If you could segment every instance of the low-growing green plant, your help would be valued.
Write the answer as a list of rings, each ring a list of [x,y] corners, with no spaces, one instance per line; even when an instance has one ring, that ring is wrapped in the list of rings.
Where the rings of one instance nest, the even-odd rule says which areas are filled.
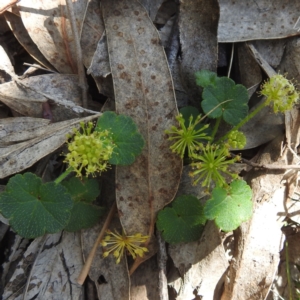
[[[203,225],[203,220],[214,220],[217,226],[224,231],[231,231],[239,227],[241,223],[250,219],[252,215],[252,192],[250,186],[231,170],[229,166],[239,160],[241,156],[231,155],[230,149],[243,149],[246,144],[246,137],[239,129],[264,107],[268,105],[273,107],[274,113],[281,112],[291,109],[298,99],[299,95],[294,85],[282,75],[278,74],[272,77],[262,85],[260,93],[266,98],[255,110],[248,114],[248,91],[242,84],[235,84],[233,80],[226,77],[218,77],[215,73],[205,70],[196,73],[196,83],[203,88],[201,107],[207,118],[214,119],[212,130],[208,124],[200,124],[204,119],[195,108],[187,107],[181,110],[178,118],[178,127],[174,126],[165,131],[171,141],[175,142],[170,147],[172,151],[182,158],[187,154],[192,170],[190,174],[194,184],[200,184],[206,188],[211,197],[205,204],[202,210],[196,208],[201,204],[195,202],[195,196],[186,195],[184,209],[178,209],[178,204],[183,198],[176,198],[172,208],[168,207],[158,212],[157,227],[161,232],[166,241],[170,243],[185,242],[198,239],[201,231],[200,226],[193,220],[201,220]],[[234,127],[216,141],[215,136],[222,121]],[[174,234],[175,227],[178,233]],[[199,234],[194,233],[195,229]]]
[[[0,194],[0,213],[8,219],[13,230],[21,236],[27,238],[35,238],[48,233],[54,233],[63,229],[69,231],[75,231],[93,226],[104,212],[104,208],[94,205],[93,201],[100,195],[99,183],[93,178],[89,178],[89,174],[94,176],[106,170],[110,164],[119,165],[125,165],[132,164],[144,147],[144,140],[136,125],[130,117],[122,115],[118,115],[113,112],[104,112],[98,120],[95,129],[92,122],[80,124],[80,129],[74,129],[73,134],[68,136],[68,152],[64,158],[68,166],[65,172],[58,177],[54,182],[43,183],[39,177],[32,173],[18,174],[10,178],[5,191]],[[77,176],[64,180],[72,172]]]

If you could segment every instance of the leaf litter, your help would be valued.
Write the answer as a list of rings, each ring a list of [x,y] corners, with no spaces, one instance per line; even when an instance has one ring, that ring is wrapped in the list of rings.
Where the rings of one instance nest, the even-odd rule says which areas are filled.
[[[180,1],[177,12],[175,1],[167,1],[174,10],[169,29],[164,32],[164,45],[168,53],[173,33],[179,44],[173,48],[175,55],[166,57],[153,21],[162,22],[158,12],[163,5],[162,1],[142,1],[143,7],[138,1],[104,1],[93,0],[73,4],[81,40],[84,64],[93,77],[100,93],[115,99],[117,112],[131,116],[139,126],[147,144],[142,156],[133,166],[117,167],[116,196],[121,224],[116,219],[112,224],[112,228],[122,228],[129,233],[153,234],[156,214],[174,198],[179,184],[181,165],[170,152],[168,143],[162,132],[174,122],[177,113],[172,76],[176,81],[176,96],[186,92],[185,102],[197,103],[200,94],[192,74],[201,69],[216,70],[218,58],[218,43],[239,42],[254,40],[253,44],[240,43],[238,53],[240,62],[236,69],[241,76],[241,83],[252,89],[252,102],[257,102],[256,90],[265,76],[274,73],[274,68],[281,73],[288,72],[290,78],[300,79],[297,56],[299,28],[297,3],[282,4],[282,1],[261,1],[257,4],[248,4],[222,0],[219,4],[211,2],[209,6],[202,1]],[[49,69],[52,65],[62,74],[38,75],[24,80],[23,86],[18,83],[19,78],[0,85],[1,102],[11,109],[14,117],[1,119],[0,142],[1,176],[5,177],[24,170],[63,145],[66,133],[79,122],[84,110],[79,108],[81,95],[77,83],[76,70],[75,51],[66,6],[37,1],[25,0],[11,10],[19,16],[6,12],[5,16],[15,35],[34,58]],[[281,205],[284,200],[284,188],[279,185],[284,174],[280,173],[274,176],[264,174],[253,180],[255,210],[253,219],[234,232],[234,243],[238,249],[232,261],[225,255],[225,241],[221,234],[210,221],[199,241],[170,247],[169,254],[172,258],[177,279],[169,277],[176,299],[195,298],[195,291],[205,299],[217,297],[224,299],[261,299],[267,295],[279,262],[279,251],[281,247],[281,222],[286,213]],[[145,262],[129,278],[126,259],[117,267],[112,260],[101,260],[102,251],[100,247],[90,275],[96,285],[99,299],[145,299],[158,299],[160,294],[157,288],[161,283],[156,277],[158,272],[154,255],[157,248],[153,247]],[[37,259],[37,265],[48,265],[39,261],[53,261],[52,271],[35,266],[30,279],[32,286],[29,296],[46,297],[61,294],[61,286],[53,286],[53,281],[49,279],[47,287],[40,279],[47,272],[55,280],[54,270],[61,274],[65,260],[70,271],[74,270],[70,283],[75,282],[83,263],[80,254],[78,234],[50,235]],[[248,149],[262,145],[279,135],[285,127],[290,149],[288,164],[297,163],[298,110],[290,116],[274,115],[267,111],[261,115],[259,121],[253,119],[251,126],[243,128],[249,142]],[[17,283],[19,272],[14,273],[3,294],[5,299],[13,295],[18,300],[22,295],[13,294],[24,286],[27,274],[22,266],[25,260],[20,263],[22,282]],[[297,172],[287,172],[286,178],[291,198],[297,197]],[[102,224],[82,234],[86,242],[83,250],[86,256],[93,243],[92,231],[95,237]],[[43,103],[48,103],[53,116],[52,125],[49,120],[43,119]],[[297,204],[291,201],[287,204],[289,216],[297,220]],[[36,239],[29,245],[25,257],[35,254],[40,240]],[[279,152],[274,153],[267,148],[262,155],[262,160],[269,155],[277,157],[267,162],[276,162]],[[223,276],[230,261],[231,265],[227,272],[231,282],[225,281],[225,291],[222,290]],[[199,197],[205,193],[190,186],[192,193]],[[72,289],[72,297],[77,297],[81,290],[78,286]],[[189,179],[185,171],[181,180],[188,187]],[[178,24],[178,14],[180,35],[171,29]],[[13,72],[13,67],[8,64],[2,68]],[[54,258],[53,253],[59,248],[60,255]],[[102,275],[107,284],[97,282]],[[50,294],[41,294],[49,288],[53,289]],[[208,13],[200,14],[198,10],[202,7]],[[225,66],[230,70],[229,61],[225,59]],[[88,109],[87,113],[94,114],[98,112]],[[280,219],[273,217],[282,212]],[[27,32],[26,40],[20,40]],[[72,249],[75,257],[66,249]],[[112,94],[112,79],[115,88]],[[234,279],[240,285],[232,284]],[[69,296],[71,290],[65,289]],[[264,282],[263,288],[258,282]],[[248,58],[242,56],[247,52]]]

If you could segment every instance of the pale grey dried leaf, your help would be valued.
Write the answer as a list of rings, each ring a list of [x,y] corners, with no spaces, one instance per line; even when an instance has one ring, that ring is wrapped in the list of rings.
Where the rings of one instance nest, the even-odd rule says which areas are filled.
[[[49,101],[45,96],[49,96],[49,99],[55,99],[56,103],[67,104],[69,106],[52,106],[53,121],[64,120],[80,116],[71,107],[80,104],[81,92],[77,83],[78,77],[75,75],[51,74],[45,74],[24,79],[21,81],[26,87],[20,85],[15,82],[10,82],[0,85],[0,100],[9,107],[23,115],[34,117],[43,117],[43,112],[42,103]]]
[[[222,277],[229,265],[225,252],[219,230],[212,220],[206,226],[204,231],[200,240],[196,242],[175,245],[169,246],[169,253],[176,267],[178,268],[181,275],[181,279],[177,279],[183,283],[178,291],[176,299],[180,300],[191,299],[195,296],[195,290],[198,296],[203,296],[200,298],[206,300],[215,299],[219,299],[222,291]]]
[[[117,112],[131,116],[136,123],[146,143],[142,153],[131,166],[117,166],[117,179],[116,198],[121,222],[127,234],[134,234],[138,232],[152,235],[154,228],[154,224],[157,212],[173,199],[179,183],[182,165],[182,161],[169,150],[170,143],[165,135],[164,130],[176,124],[175,119],[177,112],[172,81],[163,48],[159,43],[159,36],[146,11],[137,1],[106,0],[102,2],[104,21],[107,35],[109,56],[114,83],[114,88]]]
[[[158,282],[158,269],[156,260],[156,256],[155,256],[143,263],[131,276],[131,282],[130,299],[133,300],[142,300],[140,299],[146,300],[159,299]]]
[[[180,69],[182,82],[192,102],[198,106],[200,106],[199,102],[201,94],[201,88],[196,85],[195,72],[204,69],[216,72],[218,55],[217,40],[217,31],[219,12],[218,2],[215,0],[211,1],[199,0],[181,0],[180,4],[179,27],[180,33],[181,53],[182,51]]]
[[[11,77],[15,75],[14,69],[8,56],[4,48],[0,44],[0,55],[1,59],[0,64],[0,70],[2,70],[4,71],[11,76]]]
[[[83,265],[80,244],[79,233],[69,233],[65,232],[48,235],[46,242],[41,253],[38,255],[36,264],[34,266],[26,299],[64,299],[69,300],[74,299],[78,299],[84,288],[75,283],[77,278]],[[7,300],[9,299],[22,300],[24,289],[31,266],[41,245],[41,238],[36,238],[30,245],[24,254],[24,258],[19,263],[11,279],[5,287],[3,295],[3,299]]]
[[[66,142],[66,135],[72,132],[72,128],[77,127],[80,121],[88,121],[98,116],[96,114],[95,116],[78,119],[67,121],[60,122],[48,125],[47,132],[43,135],[35,138],[28,141],[17,144],[3,148],[0,148],[0,178],[3,178],[15,173],[17,173],[31,166],[40,159],[50,153],[59,148],[62,144]]]
[[[154,20],[160,7],[164,1],[165,0],[140,0],[140,2],[144,7],[152,21]]]
[[[261,40],[253,41],[252,43],[257,50],[267,62],[268,64],[274,68],[277,68],[281,61],[283,56],[286,45],[289,41],[291,39],[279,39],[275,40]]]
[[[50,63],[61,73],[77,73],[77,67],[75,45],[68,17],[68,13],[66,5],[58,1],[48,1],[38,0],[34,1],[30,0],[22,0],[18,5],[23,23],[28,33],[41,52]],[[84,17],[87,5],[87,0],[72,2],[78,31],[81,32]]]
[[[296,37],[295,38],[291,38],[287,43],[285,52],[282,61],[278,67],[278,70],[282,73],[288,73],[289,78],[293,78],[296,82],[300,83],[300,38]]]
[[[286,37],[300,34],[298,30],[300,26],[298,19],[299,18],[300,2],[296,1],[283,2],[282,0],[265,0],[249,2],[250,1],[240,1],[220,0],[220,17],[218,31],[218,42],[237,42],[250,40],[271,39],[283,38]]]
[[[100,6],[100,0],[89,0],[87,9],[83,24],[81,38],[81,42],[80,40],[82,50],[83,62],[86,68],[89,68],[93,57],[97,47],[97,45],[104,31],[104,26],[101,13]]]
[[[228,274],[225,277],[225,288],[222,299],[227,300],[247,299],[260,300],[265,298],[273,281],[279,262],[279,253],[282,247],[283,238],[281,228],[287,213],[285,211],[285,189],[281,184],[283,172],[279,171],[271,174],[264,171],[259,172],[254,170],[248,174],[247,179],[251,184],[253,195],[254,209],[252,220],[242,224],[234,233],[235,243],[235,251]],[[283,134],[270,143],[263,151],[258,162],[262,164],[277,163],[282,165],[281,148],[281,144],[283,140]]]
[[[24,25],[21,18],[18,14],[19,14],[18,6],[14,6],[12,9],[12,13],[11,13],[7,11],[4,15],[6,20],[14,35],[19,42],[34,59],[41,64],[47,68],[51,70],[53,70],[54,69],[52,65],[48,62],[37,46],[33,41],[29,35],[28,32],[24,26]]]
[[[94,77],[107,77],[111,72],[109,63],[109,59],[107,47],[107,40],[105,32],[104,32],[101,38],[98,43],[97,48],[94,54],[90,65],[87,71],[87,74],[91,74]]]
[[[50,120],[40,118],[22,117],[16,118],[6,118],[1,120],[0,129],[0,146],[9,143],[24,141],[38,136],[47,132],[47,126],[50,122]]]

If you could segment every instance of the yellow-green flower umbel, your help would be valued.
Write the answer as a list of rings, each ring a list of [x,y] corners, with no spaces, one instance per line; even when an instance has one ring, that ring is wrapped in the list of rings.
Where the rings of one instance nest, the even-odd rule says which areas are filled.
[[[80,130],[74,129],[74,139],[68,143],[68,147],[69,153],[66,155],[65,162],[69,164],[69,167],[73,169],[76,173],[76,176],[81,177],[84,170],[87,177],[90,174],[95,175],[96,172],[101,172],[107,169],[108,165],[108,161],[112,155],[114,147],[111,137],[111,135],[108,130],[106,130],[99,132],[96,131],[92,132],[93,128],[93,122],[88,122],[85,126],[85,122],[80,123],[82,131],[81,133]]]
[[[165,133],[169,135],[168,140],[175,141],[173,145],[169,148],[174,152],[178,154],[183,159],[185,152],[187,148],[189,157],[192,157],[192,154],[195,150],[201,143],[200,140],[210,140],[211,138],[207,136],[208,135],[204,132],[208,127],[210,125],[204,125],[197,129],[196,126],[200,123],[201,119],[201,115],[198,115],[194,121],[192,114],[190,117],[188,126],[186,127],[184,118],[181,113],[175,118],[179,123],[179,128],[172,126],[169,130],[165,130]]]
[[[263,84],[262,89],[260,93],[267,97],[266,102],[267,105],[272,104],[275,113],[280,112],[284,112],[288,110],[292,109],[293,105],[298,101],[299,95],[293,83],[286,78],[282,74],[278,74],[273,76],[267,81]]]
[[[141,247],[140,244],[144,243],[148,240],[149,236],[143,236],[142,234],[138,233],[134,235],[130,236],[125,235],[124,233],[120,234],[116,232],[114,233],[108,230],[107,234],[100,244],[105,247],[105,251],[103,253],[103,257],[107,257],[110,253],[114,253],[113,254],[116,259],[116,263],[118,264],[123,256],[124,250],[126,249],[134,259],[138,256],[143,257],[144,253],[149,251],[146,247]]]
[[[226,145],[220,146],[208,143],[207,145],[202,145],[199,149],[199,153],[194,153],[193,156],[194,162],[190,164],[193,169],[189,175],[196,178],[193,183],[195,186],[202,179],[202,186],[210,188],[212,181],[216,183],[216,185],[222,187],[227,185],[226,180],[224,176],[225,174],[229,175],[233,179],[237,179],[238,175],[233,173],[228,170],[228,166],[239,160],[238,155],[234,158],[229,159],[230,155],[228,149]]]

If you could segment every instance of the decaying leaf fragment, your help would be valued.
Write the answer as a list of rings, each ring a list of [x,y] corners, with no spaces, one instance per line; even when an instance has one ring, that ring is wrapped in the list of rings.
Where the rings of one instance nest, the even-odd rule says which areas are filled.
[[[147,13],[138,1],[105,0],[101,2],[107,37],[109,57],[114,84],[114,89],[117,112],[131,116],[136,123],[146,142],[143,152],[131,166],[117,166],[117,175],[116,198],[121,222],[127,235],[139,232],[144,235],[152,235],[157,212],[174,198],[180,178],[182,163],[169,149],[170,144],[164,134],[164,130],[175,124],[175,116],[177,112],[172,81],[166,58],[160,42],[158,34]]]

